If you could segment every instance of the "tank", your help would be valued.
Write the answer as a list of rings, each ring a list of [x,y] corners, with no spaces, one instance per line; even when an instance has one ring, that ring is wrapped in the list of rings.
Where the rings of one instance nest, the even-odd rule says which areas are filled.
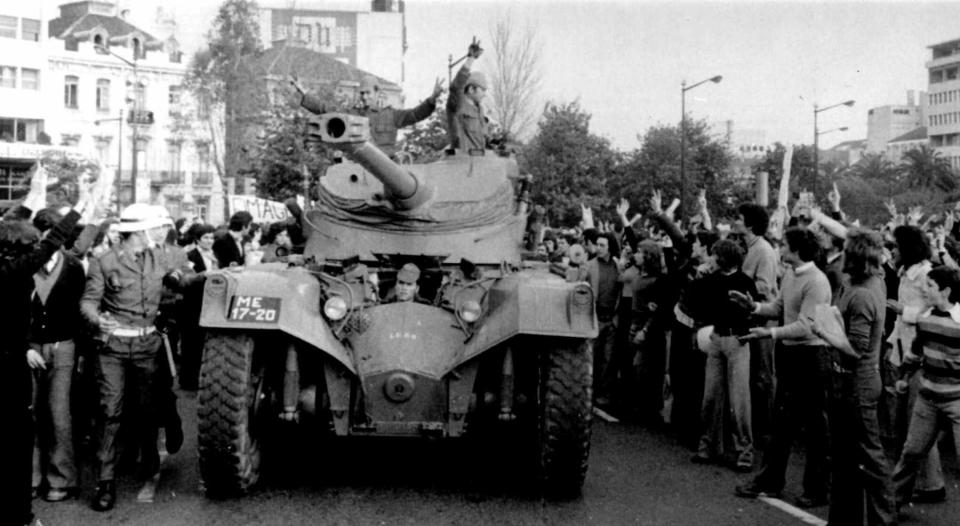
[[[321,179],[315,202],[304,213],[301,223],[307,238],[302,259],[225,269],[207,275],[200,323],[206,332],[198,401],[200,471],[208,493],[220,496],[242,494],[256,485],[262,466],[273,458],[264,453],[264,433],[280,421],[317,430],[327,438],[400,437],[412,440],[454,440],[496,434],[523,439],[532,445],[529,461],[546,496],[568,498],[580,494],[588,464],[592,413],[592,354],[589,342],[598,334],[593,292],[587,283],[572,283],[550,273],[546,264],[526,260],[521,248],[527,213],[519,190],[525,183],[514,159],[488,150],[481,155],[452,152],[436,163],[398,165],[371,143],[367,118],[343,114],[323,114],[310,121],[310,137],[344,152],[348,161],[332,165]],[[411,263],[420,271],[415,301],[395,301],[393,287]]]

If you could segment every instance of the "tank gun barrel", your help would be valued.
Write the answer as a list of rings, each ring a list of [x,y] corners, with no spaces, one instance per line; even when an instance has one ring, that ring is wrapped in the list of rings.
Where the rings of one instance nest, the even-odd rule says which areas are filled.
[[[370,140],[369,120],[365,117],[341,113],[324,113],[311,120],[310,133],[322,143],[342,151],[382,182],[386,191],[386,196],[397,209],[410,210],[423,205],[432,195],[432,190],[417,177],[392,160]]]

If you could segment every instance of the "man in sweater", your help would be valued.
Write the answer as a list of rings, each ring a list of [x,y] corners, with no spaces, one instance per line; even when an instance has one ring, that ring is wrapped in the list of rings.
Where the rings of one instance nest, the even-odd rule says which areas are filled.
[[[744,293],[730,291],[731,299],[762,317],[784,320],[784,326],[751,328],[745,340],[770,338],[779,344],[777,356],[778,385],[770,441],[766,448],[761,471],[751,483],[736,487],[736,495],[748,498],[764,495],[775,496],[781,494],[785,481],[785,474],[791,446],[802,425],[807,435],[807,456],[803,482],[804,494],[796,501],[800,507],[812,507],[826,504],[829,472],[827,464],[828,444],[826,414],[827,392],[825,382],[830,356],[824,341],[812,333],[812,326],[816,305],[830,305],[831,292],[827,276],[814,265],[820,249],[816,235],[804,228],[790,228],[784,234],[785,242],[781,249],[781,259],[789,268],[783,279],[781,291],[773,302],[757,303]]]
[[[901,378],[895,385],[900,394],[907,393],[909,377],[919,369],[921,373],[918,392],[902,453],[893,475],[898,508],[909,501],[912,495],[918,472],[926,456],[935,445],[940,423],[948,423],[952,428],[955,446],[960,453],[960,377],[957,373],[960,368],[960,280],[960,271],[942,266],[928,272],[926,287],[923,294],[929,308],[916,319],[917,335],[911,350],[906,352],[901,367]],[[903,320],[909,324],[908,313],[905,309]]]
[[[769,227],[769,215],[763,207],[754,203],[745,203],[739,207],[740,220],[736,223],[736,229],[743,237],[746,247],[746,254],[741,268],[744,273],[753,280],[762,300],[768,302],[774,301],[777,296],[777,278],[779,258],[776,251],[764,237]],[[767,437],[770,432],[772,416],[774,411],[774,397],[776,382],[774,362],[774,342],[767,339],[751,341],[750,346],[750,364],[751,398],[753,431],[756,437]],[[777,322],[772,320],[768,326]]]

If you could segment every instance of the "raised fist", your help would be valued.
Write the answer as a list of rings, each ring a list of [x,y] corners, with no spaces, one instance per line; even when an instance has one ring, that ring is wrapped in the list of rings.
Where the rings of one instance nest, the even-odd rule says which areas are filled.
[[[478,40],[474,37],[472,42],[469,47],[467,55],[472,58],[479,58],[483,51]]]

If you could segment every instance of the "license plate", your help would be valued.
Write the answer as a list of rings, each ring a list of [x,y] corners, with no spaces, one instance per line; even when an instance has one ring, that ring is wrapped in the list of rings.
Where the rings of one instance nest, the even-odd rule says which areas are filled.
[[[278,315],[280,309],[281,299],[279,298],[256,296],[245,296],[239,295],[234,297],[231,306],[228,319],[234,321],[268,323],[277,323]]]

